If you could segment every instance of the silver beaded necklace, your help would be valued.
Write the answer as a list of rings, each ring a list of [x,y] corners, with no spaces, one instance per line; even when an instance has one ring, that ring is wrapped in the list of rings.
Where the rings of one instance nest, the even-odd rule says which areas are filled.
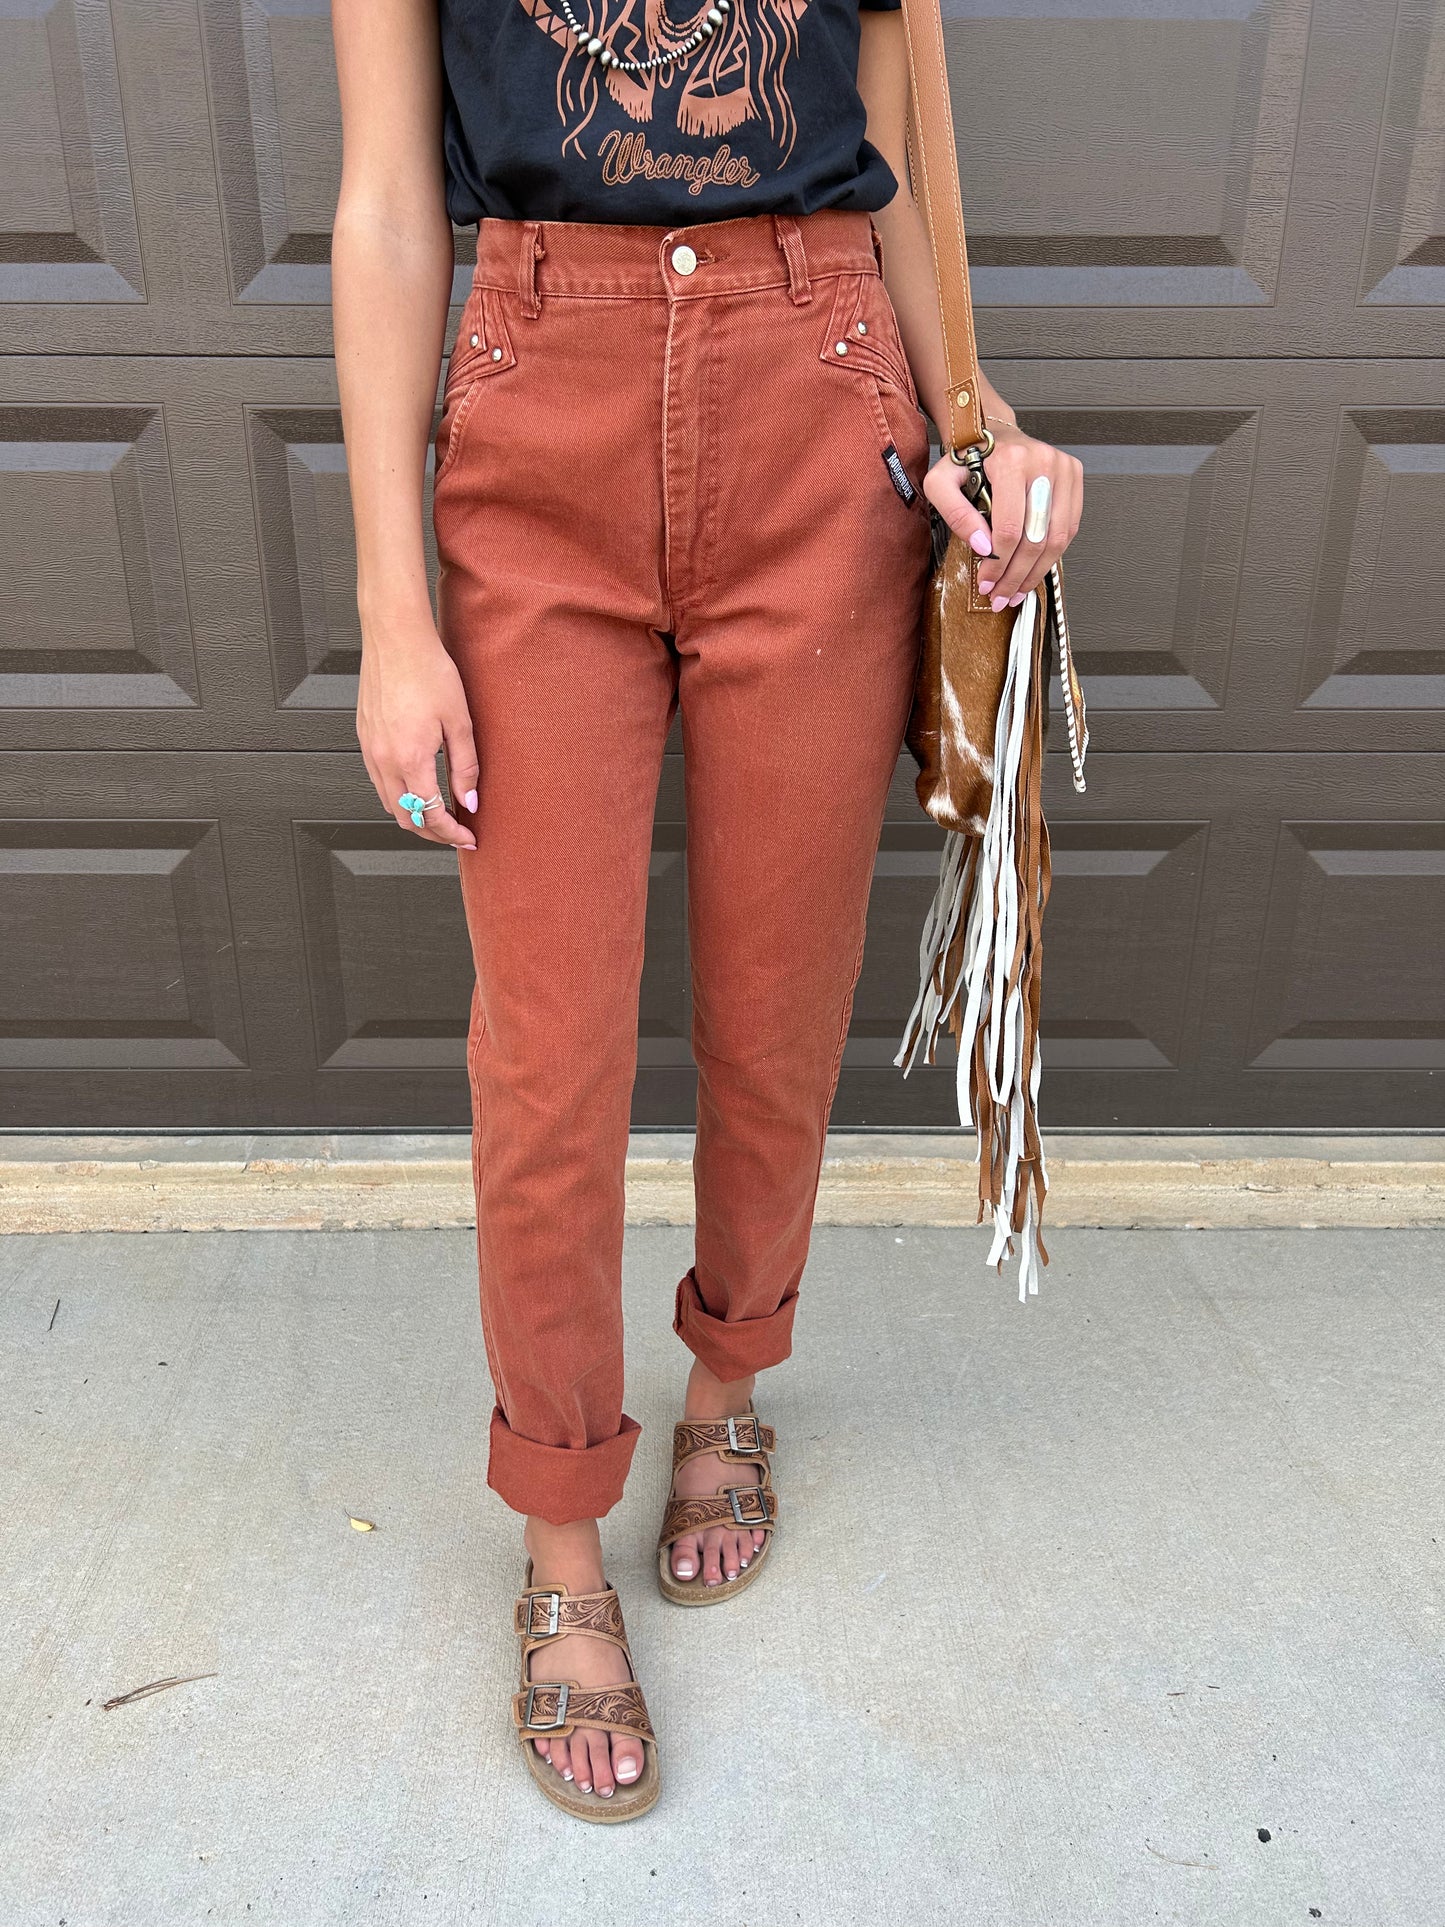
[[[559,0],[563,15],[582,52],[602,66],[633,74],[656,71],[683,59],[714,34],[731,8],[731,0],[711,0],[698,26],[671,50],[640,59],[619,57],[586,25],[577,19],[570,0]]]

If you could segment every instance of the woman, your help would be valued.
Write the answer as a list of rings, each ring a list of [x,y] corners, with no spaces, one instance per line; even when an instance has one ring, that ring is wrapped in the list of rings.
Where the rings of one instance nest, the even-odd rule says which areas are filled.
[[[653,807],[668,724],[682,710],[698,1095],[696,1257],[678,1289],[675,1328],[692,1354],[659,1552],[659,1585],[678,1604],[718,1604],[758,1577],[777,1526],[769,1428],[753,1412],[755,1374],[787,1356],[824,1141],[861,954],[871,868],[909,705],[929,551],[928,502],[991,563],[979,572],[997,608],[1018,604],[1073,539],[1082,505],[1079,464],[1027,435],[985,383],[994,515],[991,537],[947,458],[930,466],[926,419],[944,420],[942,335],[926,231],[905,183],[906,60],[897,0],[700,0],[510,0],[333,1],[345,153],[333,248],[336,344],[356,528],[363,645],[358,736],[382,805],[422,839],[456,848],[477,976],[468,1041],[483,1329],[495,1388],[488,1483],[525,1518],[521,1685],[512,1712],[532,1776],[554,1802],[590,1820],[632,1818],[658,1797],[656,1746],[603,1563],[598,1522],[619,1498],[639,1428],[622,1410],[620,1278],[623,1188]],[[477,263],[446,377],[433,484],[441,617],[434,624],[423,559],[422,486],[453,273],[451,218],[479,225]],[[1026,491],[1049,482],[1052,508],[1038,540],[1024,536]],[[436,788],[436,752],[445,750],[451,806]]]

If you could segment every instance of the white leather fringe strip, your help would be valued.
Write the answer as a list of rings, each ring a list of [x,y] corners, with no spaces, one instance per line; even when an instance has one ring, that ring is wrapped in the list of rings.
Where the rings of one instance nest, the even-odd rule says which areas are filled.
[[[1015,617],[993,748],[995,777],[989,816],[971,863],[970,839],[949,832],[942,855],[939,883],[920,942],[920,988],[895,1061],[907,1073],[921,1057],[930,1064],[956,1003],[964,997],[957,1068],[957,1104],[962,1125],[974,1124],[969,1088],[974,1039],[981,1024],[987,1027],[985,1056],[991,1094],[1003,1123],[1005,1163],[1000,1199],[993,1209],[994,1234],[987,1262],[996,1266],[1013,1251],[1012,1220],[1023,1148],[1026,1099],[1022,1071],[1025,1012],[1021,985],[1006,989],[1022,911],[1017,895],[1015,854],[1020,825],[1019,776],[1032,669],[1036,595],[1030,591]],[[1032,1187],[1027,1188],[1020,1242],[1019,1300],[1038,1292],[1038,1224]],[[945,982],[946,961],[961,921],[964,929],[962,969],[954,983]],[[1027,1098],[1036,1105],[1041,1073],[1041,1054],[1036,1042]],[[979,1158],[992,1158],[980,1135]],[[1045,1191],[1048,1172],[1040,1160]]]

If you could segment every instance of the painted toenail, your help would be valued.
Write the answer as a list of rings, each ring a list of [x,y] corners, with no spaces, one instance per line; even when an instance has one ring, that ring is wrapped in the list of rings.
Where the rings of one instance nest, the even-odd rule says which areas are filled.
[[[569,1781],[574,1778],[573,1772],[569,1769],[564,1769],[563,1774],[564,1779]]]
[[[683,1561],[678,1564],[677,1568],[678,1576],[685,1578],[690,1578],[694,1572],[694,1568],[691,1563]]]
[[[606,1798],[610,1798],[614,1791],[613,1787],[598,1788],[598,1790],[602,1797]]]
[[[579,1789],[584,1792],[591,1792],[591,1783],[578,1781],[577,1785]]]
[[[637,1769],[633,1763],[624,1761],[619,1764],[617,1770],[618,1779],[629,1781],[636,1777]]]

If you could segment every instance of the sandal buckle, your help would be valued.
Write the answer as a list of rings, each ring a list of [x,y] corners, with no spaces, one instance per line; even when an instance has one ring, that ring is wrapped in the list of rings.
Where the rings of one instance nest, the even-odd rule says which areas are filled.
[[[755,1415],[744,1415],[741,1420],[730,1416],[726,1421],[726,1426],[729,1449],[735,1452],[758,1452],[762,1450],[759,1423]],[[753,1427],[753,1437],[749,1444],[739,1439],[737,1429],[739,1422]]]
[[[735,1523],[741,1526],[762,1526],[771,1523],[771,1511],[765,1490],[760,1486],[744,1487],[733,1486],[726,1489]],[[750,1513],[744,1509],[748,1506],[754,1506],[757,1511]]]
[[[540,1682],[529,1686],[523,1723],[526,1731],[545,1732],[554,1730],[566,1723],[570,1686],[567,1682],[552,1683]],[[558,1693],[558,1703],[555,1717],[547,1721],[537,1721],[534,1716],[535,1695],[541,1687]]]
[[[538,1592],[529,1595],[527,1634],[529,1638],[541,1638],[553,1636],[558,1632],[561,1596],[558,1591],[548,1593]],[[535,1623],[535,1604],[540,1601],[545,1602],[548,1610],[546,1626],[539,1629]]]

